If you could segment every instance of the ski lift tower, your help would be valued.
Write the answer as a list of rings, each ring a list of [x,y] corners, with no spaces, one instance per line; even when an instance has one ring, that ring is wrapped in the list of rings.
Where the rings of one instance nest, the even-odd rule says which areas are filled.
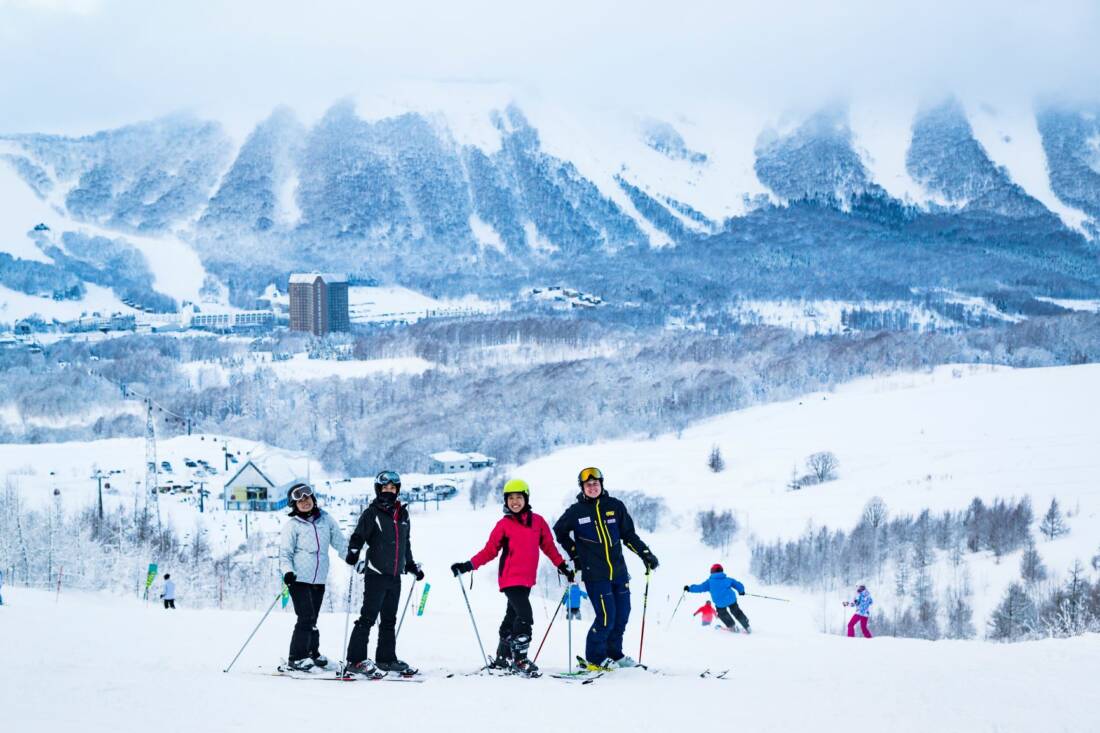
[[[156,447],[156,442],[152,400],[146,399],[147,415],[145,438],[146,469],[145,476],[145,505],[147,510],[151,496],[155,505],[157,521],[158,536],[161,531],[161,521],[159,507],[158,476],[158,469]]]

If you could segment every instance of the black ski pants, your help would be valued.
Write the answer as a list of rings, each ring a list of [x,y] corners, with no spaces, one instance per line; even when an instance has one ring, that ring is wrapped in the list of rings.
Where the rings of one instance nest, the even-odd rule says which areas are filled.
[[[506,596],[507,602],[506,612],[499,628],[500,642],[498,646],[498,658],[506,655],[501,653],[507,651],[507,656],[525,657],[530,644],[533,625],[533,612],[529,597],[531,588],[521,586],[514,586],[502,589],[502,593]]]
[[[164,609],[175,609],[175,603],[174,599],[164,599]]]
[[[371,629],[381,614],[375,658],[375,662],[391,662],[396,660],[396,625],[401,587],[401,580],[399,576],[386,575],[368,572],[365,576],[364,598],[359,617],[354,625],[347,652],[347,660],[349,664],[355,664],[368,658],[369,638]]]
[[[312,584],[294,581],[288,587],[293,607],[297,618],[291,638],[288,660],[292,661],[317,656],[319,652],[319,632],[317,628],[317,621],[322,605],[325,588],[324,584]]]
[[[749,627],[749,621],[747,617],[736,602],[728,606],[717,608],[717,615],[728,628],[732,629],[734,626],[734,617],[747,630]]]

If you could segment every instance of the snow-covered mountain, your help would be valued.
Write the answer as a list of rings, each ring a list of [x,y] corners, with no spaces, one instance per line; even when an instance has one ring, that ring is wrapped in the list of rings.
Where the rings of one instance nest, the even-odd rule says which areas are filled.
[[[235,292],[254,294],[295,268],[339,269],[422,282],[445,272],[517,275],[604,264],[625,256],[710,240],[750,216],[764,217],[764,229],[782,230],[782,208],[800,202],[843,212],[849,219],[820,221],[817,234],[825,238],[873,209],[880,225],[932,221],[941,240],[948,220],[981,221],[991,231],[968,231],[969,239],[999,240],[995,230],[1008,227],[1039,247],[1058,236],[1085,246],[1100,233],[1100,122],[1095,111],[1074,107],[971,104],[952,98],[928,104],[838,104],[806,114],[771,119],[720,106],[660,116],[569,111],[531,99],[496,96],[456,104],[453,98],[382,104],[372,100],[337,102],[315,121],[303,121],[291,108],[279,107],[237,141],[218,123],[182,114],[81,137],[29,134],[0,136],[0,172],[45,205],[5,212],[0,248],[16,260],[0,262],[0,284],[29,293],[16,275],[35,259],[56,276],[58,291],[73,278],[95,283],[71,258],[102,267],[63,245],[107,232],[114,251],[131,248],[150,258],[134,237],[181,240],[200,257],[206,272],[186,290],[195,297],[209,271]],[[133,257],[132,278],[178,300],[150,266],[151,279]],[[50,245],[31,232],[46,208],[59,218]]]

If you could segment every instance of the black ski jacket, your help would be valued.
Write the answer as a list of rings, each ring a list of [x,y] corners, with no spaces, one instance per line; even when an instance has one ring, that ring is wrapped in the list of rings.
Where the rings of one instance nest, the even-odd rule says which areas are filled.
[[[362,546],[367,545],[365,573],[396,576],[417,571],[410,544],[410,520],[407,508],[397,500],[388,509],[376,498],[362,513],[348,544],[348,555],[357,561]]]
[[[576,503],[570,506],[554,525],[553,530],[558,543],[565,549],[577,569],[581,571],[583,582],[611,581],[618,583],[628,583],[629,576],[622,550],[623,543],[642,559],[648,568],[651,564],[652,552],[636,533],[633,521],[623,503],[609,495],[606,490],[598,497],[592,500],[580,491]]]

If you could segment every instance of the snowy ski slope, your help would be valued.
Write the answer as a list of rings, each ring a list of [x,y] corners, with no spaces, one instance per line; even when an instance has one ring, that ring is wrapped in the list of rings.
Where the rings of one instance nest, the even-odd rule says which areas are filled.
[[[554,680],[446,678],[447,672],[476,668],[479,654],[460,593],[446,567],[479,549],[500,512],[497,503],[473,511],[461,495],[441,508],[414,508],[413,547],[432,584],[425,617],[408,619],[398,646],[401,657],[425,670],[425,684],[312,684],[258,674],[284,655],[294,617],[287,609],[274,612],[229,676],[221,672],[276,594],[254,601],[259,611],[195,610],[188,606],[187,579],[179,576],[179,610],[173,615],[130,598],[6,587],[0,615],[0,646],[8,658],[38,660],[26,665],[0,665],[4,718],[14,731],[45,723],[47,729],[128,730],[155,724],[170,730],[257,730],[277,726],[331,728],[363,724],[468,731],[517,726],[536,731],[593,725],[626,730],[705,729],[718,724],[746,730],[843,730],[869,725],[900,731],[1097,731],[1100,636],[1001,645],[982,641],[852,640],[832,635],[847,618],[839,597],[759,585],[747,572],[747,539],[797,536],[811,521],[850,529],[867,499],[882,495],[893,513],[962,508],[972,499],[1031,495],[1038,514],[1053,495],[1071,512],[1069,536],[1038,544],[1044,560],[1055,574],[1095,553],[1100,539],[1100,457],[1095,450],[1095,416],[1100,410],[1100,365],[1049,369],[1015,370],[962,366],[860,380],[834,391],[721,416],[673,435],[566,448],[514,470],[532,484],[532,506],[553,521],[575,493],[574,473],[589,463],[604,468],[609,491],[638,490],[665,498],[670,513],[657,532],[644,534],[661,561],[649,591],[644,659],[666,675],[625,671],[583,687]],[[0,457],[29,498],[45,499],[56,482],[67,496],[93,498],[92,465],[142,469],[142,442],[117,440],[59,446],[0,446]],[[735,636],[700,628],[690,614],[704,598],[692,595],[669,622],[683,583],[700,581],[715,560],[755,592],[792,598],[791,604],[743,598],[755,634]],[[997,564],[987,553],[967,556],[975,582],[975,622],[981,634],[989,611],[1019,568],[1018,551]],[[699,545],[693,521],[696,510],[733,508],[745,530],[724,555]],[[841,461],[838,481],[793,492],[784,489],[792,467],[816,450],[832,450]],[[470,596],[483,640],[491,644],[504,607],[491,570],[477,572]],[[203,457],[220,468],[220,442],[195,436],[164,441],[158,458]],[[230,446],[281,462],[280,469],[339,484],[297,455],[231,438]],[[566,667],[567,625],[559,617],[538,663],[548,672]],[[628,654],[638,653],[643,586],[639,562],[630,557],[635,611],[625,642]],[[345,614],[337,611],[321,616],[322,651],[340,658]],[[199,518],[191,504],[166,496],[163,506],[179,529]],[[549,601],[535,594],[536,637],[541,638],[560,589],[550,580]],[[347,591],[348,571],[335,557],[328,593],[341,599]],[[724,474],[709,473],[705,456],[716,443],[728,462]],[[253,531],[276,531],[284,517],[276,513],[253,525]],[[732,682],[698,678],[707,669],[731,669]],[[573,628],[574,652],[579,650],[590,612]],[[133,478],[120,482],[124,502]],[[228,520],[214,511],[204,522]]]

